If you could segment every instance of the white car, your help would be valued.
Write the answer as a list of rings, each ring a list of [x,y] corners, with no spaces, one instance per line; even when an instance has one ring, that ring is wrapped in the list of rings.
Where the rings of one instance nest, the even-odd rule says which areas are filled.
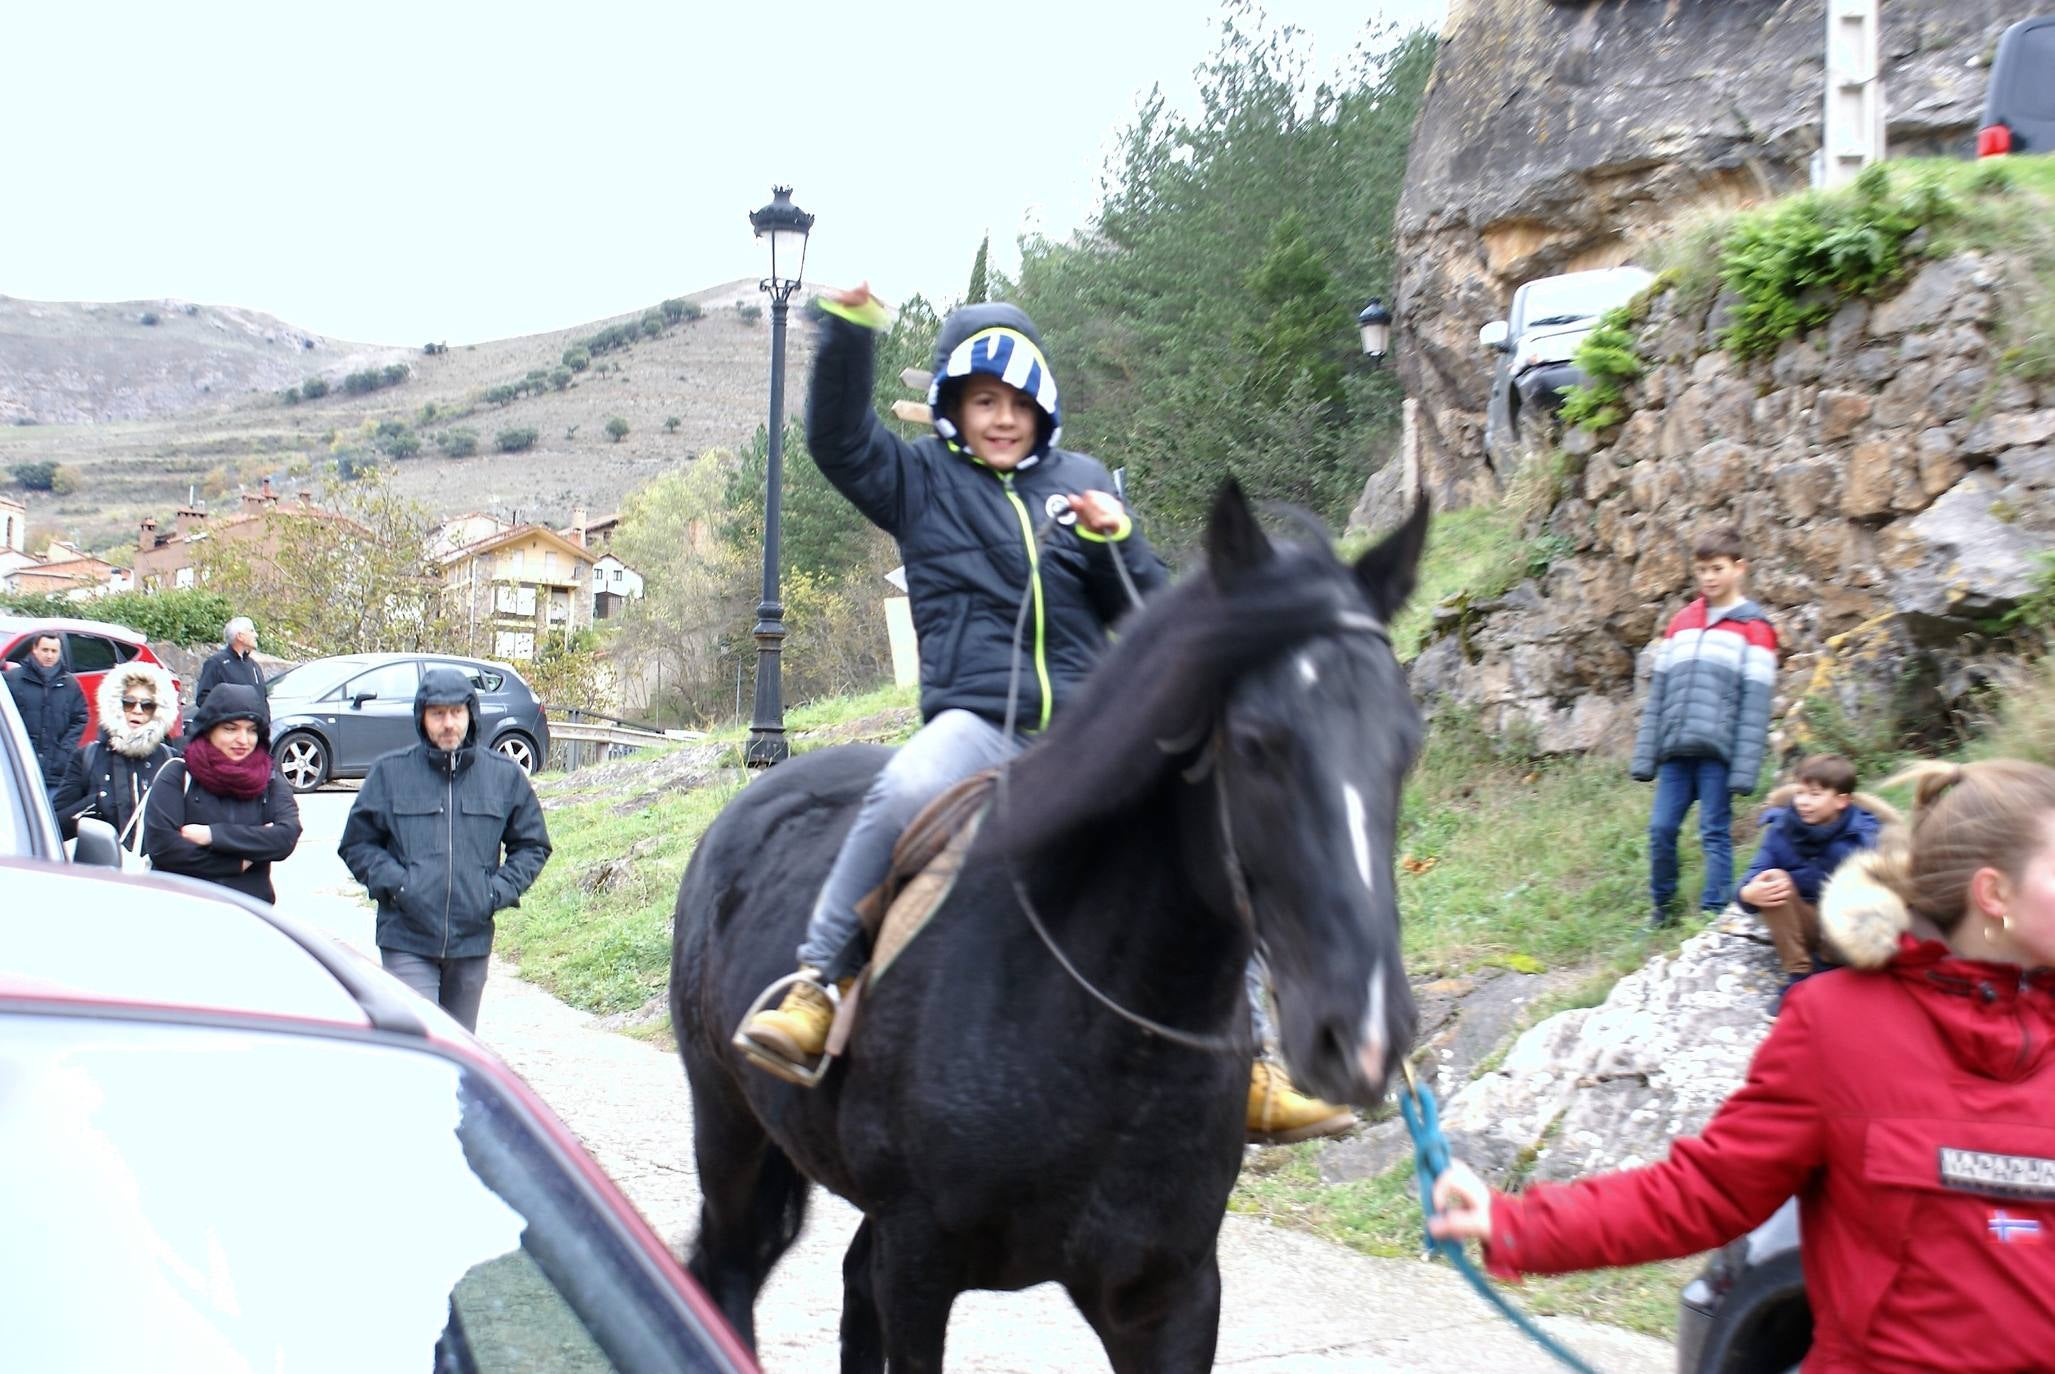
[[[1625,266],[1539,278],[1516,289],[1507,319],[1494,321],[1480,329],[1479,344],[1497,354],[1487,408],[1485,443],[1489,454],[1513,454],[1522,443],[1544,432],[1534,420],[1554,414],[1565,388],[1585,381],[1574,363],[1575,352],[1605,313],[1628,302],[1653,281],[1653,275],[1640,267]]]

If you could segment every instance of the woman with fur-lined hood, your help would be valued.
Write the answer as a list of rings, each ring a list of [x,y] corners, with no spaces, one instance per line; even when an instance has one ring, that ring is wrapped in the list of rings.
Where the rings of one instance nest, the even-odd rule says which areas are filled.
[[[1994,760],[1965,764],[1922,763],[1899,778],[1915,783],[1915,818],[1837,869],[1822,897],[1822,930],[1849,965],[1795,986],[1741,1086],[1698,1137],[1677,1139],[1663,1162],[1560,1186],[1535,1185],[1514,1198],[1494,1192],[1461,1163],[1436,1182],[1434,1235],[1483,1240],[1486,1266],[1503,1277],[1642,1263],[1694,1254],[1748,1233],[1794,1193],[1800,1199],[1804,1271],[1815,1327],[1804,1370],[1900,1374],[1941,1368],[1959,1374],[2055,1369],[2055,1072],[2055,769],[2025,761]]]
[[[140,838],[134,831],[143,800],[160,768],[175,756],[166,739],[177,712],[177,692],[169,672],[154,663],[131,660],[104,673],[94,698],[99,729],[98,739],[72,754],[52,802],[66,838],[73,836],[80,816],[96,817],[113,826],[125,849],[139,850]]]

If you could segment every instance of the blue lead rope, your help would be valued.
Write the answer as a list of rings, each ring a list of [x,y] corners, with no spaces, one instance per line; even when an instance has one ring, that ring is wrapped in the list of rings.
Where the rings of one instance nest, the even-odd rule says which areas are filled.
[[[1433,1183],[1451,1164],[1450,1146],[1439,1125],[1437,1108],[1432,1090],[1416,1082],[1409,1064],[1405,1066],[1405,1083],[1398,1091],[1399,1106],[1415,1147],[1416,1174],[1423,1217],[1430,1219],[1436,1214],[1433,1198]],[[1491,1285],[1472,1263],[1459,1242],[1451,1239],[1439,1239],[1423,1232],[1426,1248],[1449,1262],[1483,1300],[1565,1367],[1587,1374],[1597,1374],[1594,1369],[1537,1326],[1533,1319]]]

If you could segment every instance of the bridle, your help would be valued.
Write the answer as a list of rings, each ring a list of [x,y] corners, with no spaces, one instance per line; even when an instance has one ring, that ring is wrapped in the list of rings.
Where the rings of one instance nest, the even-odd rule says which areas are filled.
[[[1223,869],[1235,915],[1260,946],[1252,897],[1234,837],[1229,794],[1220,758],[1227,746],[1224,721],[1217,719],[1183,740],[1156,740],[1158,749],[1174,758],[1198,747],[1198,756],[1179,773],[1184,782],[1197,785],[1210,774],[1214,781]],[[1231,1033],[1201,1034],[1171,1027],[1125,1007],[1097,987],[1061,949],[1036,910],[1010,851],[1004,856],[1012,889],[1027,921],[1058,964],[1081,989],[1113,1013],[1150,1034],[1180,1046],[1202,1052],[1245,1056],[1255,1048],[1248,1037]],[[1004,729],[1007,740],[1015,738],[1019,690],[1022,640],[1033,591],[1031,583],[1017,613]],[[1340,608],[1332,626],[1319,633],[1366,632],[1390,644],[1389,630],[1376,616]],[[1141,607],[1141,597],[1117,549],[1107,548],[1134,609]],[[1010,811],[1010,756],[999,768],[996,784],[997,804],[1001,811]],[[1037,550],[1056,522],[1053,515],[1035,533]]]

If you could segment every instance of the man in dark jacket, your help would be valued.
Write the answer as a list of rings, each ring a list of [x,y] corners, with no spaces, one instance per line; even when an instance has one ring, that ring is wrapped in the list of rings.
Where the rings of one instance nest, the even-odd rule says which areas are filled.
[[[516,906],[552,852],[543,815],[523,768],[493,751],[478,747],[479,703],[470,680],[450,668],[431,668],[423,675],[413,710],[421,743],[380,757],[366,779],[346,822],[338,853],[377,904],[376,938],[385,968],[467,1027],[475,1031],[498,909]]]
[[[238,616],[223,626],[224,648],[211,655],[203,665],[195,691],[194,708],[196,712],[203,706],[209,693],[215,688],[228,682],[253,686],[262,695],[265,684],[265,675],[253,656],[258,643],[254,626],[250,618]]]
[[[49,794],[55,796],[71,758],[81,741],[88,718],[86,699],[75,678],[61,666],[61,641],[56,633],[38,635],[32,644],[29,658],[6,672],[6,680],[33,747]]]

